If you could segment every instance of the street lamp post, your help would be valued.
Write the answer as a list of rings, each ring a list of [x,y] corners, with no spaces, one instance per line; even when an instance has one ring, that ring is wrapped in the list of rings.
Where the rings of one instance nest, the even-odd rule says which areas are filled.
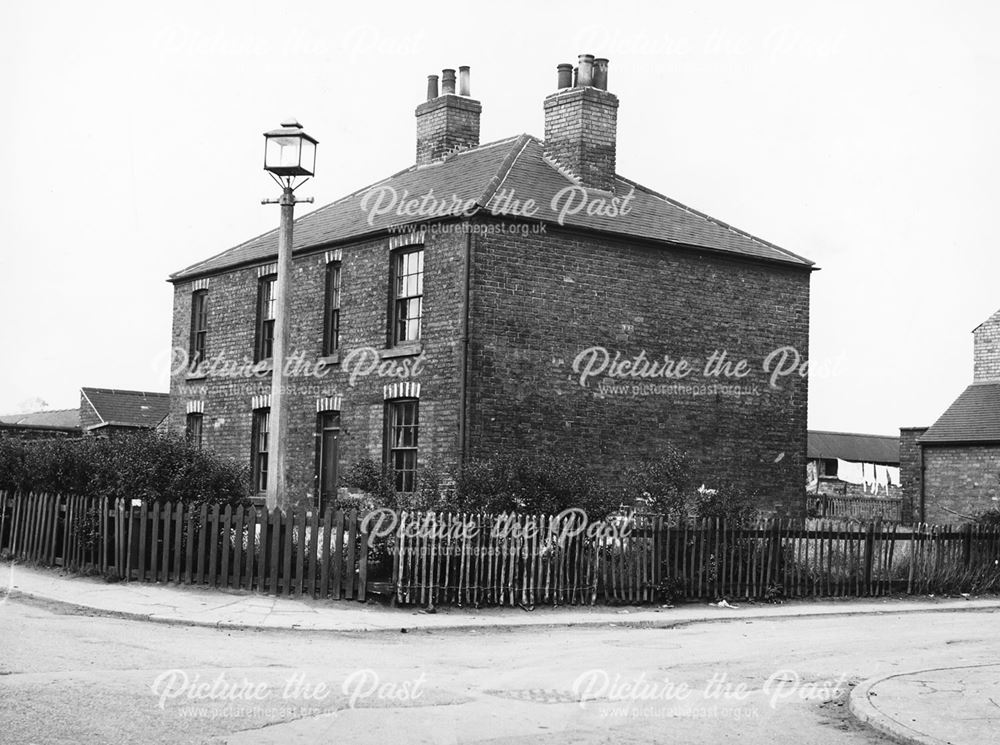
[[[264,168],[282,189],[282,196],[276,200],[262,200],[266,204],[280,204],[280,218],[272,357],[272,382],[269,430],[269,463],[266,496],[267,509],[286,508],[287,488],[286,454],[288,427],[288,412],[285,395],[287,390],[285,362],[289,333],[294,205],[298,202],[313,202],[312,198],[298,199],[294,191],[314,175],[317,140],[305,133],[297,121],[291,119],[281,123],[281,127],[264,133],[265,141]],[[295,184],[297,178],[303,179]]]

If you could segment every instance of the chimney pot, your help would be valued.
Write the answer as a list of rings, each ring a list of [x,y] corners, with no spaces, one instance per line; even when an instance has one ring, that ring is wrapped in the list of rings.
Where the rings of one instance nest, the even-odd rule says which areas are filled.
[[[572,77],[573,79],[573,66],[568,63],[564,63],[557,65],[557,89],[563,89],[573,87]]]
[[[428,101],[438,97],[438,75],[429,75],[427,85],[427,99]]]
[[[470,66],[459,66],[459,95],[468,97],[470,95]]]
[[[442,84],[442,95],[455,94],[455,89],[456,77],[454,69],[444,69],[442,72],[442,76],[441,80]]]
[[[593,86],[601,90],[607,90],[608,78],[608,68],[609,60],[605,58],[598,58],[594,60]]]
[[[593,74],[594,56],[590,54],[581,54],[578,58],[577,86],[593,86]]]

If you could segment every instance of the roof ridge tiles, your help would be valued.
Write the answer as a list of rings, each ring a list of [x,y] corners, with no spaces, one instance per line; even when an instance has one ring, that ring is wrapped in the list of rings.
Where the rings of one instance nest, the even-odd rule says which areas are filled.
[[[530,141],[528,134],[522,134],[516,140],[514,145],[505,157],[503,161],[477,201],[479,206],[485,209],[494,196],[499,190],[508,177],[515,163],[527,147]]]

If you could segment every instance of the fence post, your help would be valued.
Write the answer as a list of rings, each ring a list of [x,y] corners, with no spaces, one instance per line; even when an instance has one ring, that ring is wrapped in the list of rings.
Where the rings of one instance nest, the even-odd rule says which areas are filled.
[[[863,591],[866,595],[871,594],[871,589],[874,547],[874,528],[873,523],[869,522],[866,529],[864,556],[864,566]]]
[[[778,565],[781,559],[781,547],[780,518],[773,518],[771,528],[771,537],[769,549],[769,558],[768,575],[764,589],[765,597],[769,587],[779,585],[778,581],[781,577],[781,573]]]
[[[963,567],[967,568],[971,565],[973,523],[968,523],[963,526]]]

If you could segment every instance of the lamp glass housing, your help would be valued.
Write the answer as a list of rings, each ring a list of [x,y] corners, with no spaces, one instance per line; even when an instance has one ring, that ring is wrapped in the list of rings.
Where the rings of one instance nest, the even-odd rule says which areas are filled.
[[[278,176],[313,176],[315,172],[316,149],[317,141],[303,131],[298,123],[286,122],[281,128],[264,133],[265,141],[264,169]]]

